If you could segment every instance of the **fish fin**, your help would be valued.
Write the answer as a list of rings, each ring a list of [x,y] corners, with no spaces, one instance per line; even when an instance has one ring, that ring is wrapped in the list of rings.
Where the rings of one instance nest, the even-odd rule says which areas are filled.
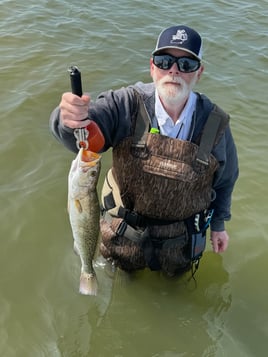
[[[97,294],[98,287],[96,275],[95,274],[82,272],[80,278],[80,285],[79,292],[84,295],[91,295],[96,296]]]
[[[82,210],[82,206],[79,200],[76,199],[75,202],[75,206],[80,214],[81,212],[82,214],[83,208]]]

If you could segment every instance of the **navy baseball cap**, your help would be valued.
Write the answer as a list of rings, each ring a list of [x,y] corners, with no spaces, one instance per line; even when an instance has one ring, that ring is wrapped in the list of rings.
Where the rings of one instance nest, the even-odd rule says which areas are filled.
[[[177,49],[181,49],[193,55],[197,59],[201,60],[202,56],[202,40],[200,35],[193,29],[189,27],[182,25],[177,26],[173,26],[166,29],[161,32],[158,38],[155,50],[151,53],[154,55],[159,53],[166,49],[170,49],[174,48]]]

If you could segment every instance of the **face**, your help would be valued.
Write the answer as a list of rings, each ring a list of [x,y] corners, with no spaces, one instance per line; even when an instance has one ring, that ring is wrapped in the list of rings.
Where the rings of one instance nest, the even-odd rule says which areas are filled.
[[[202,65],[197,71],[189,73],[180,72],[176,63],[175,62],[169,70],[164,70],[160,69],[153,64],[153,61],[151,57],[150,62],[150,70],[151,76],[154,82],[158,92],[160,98],[163,104],[169,105],[173,105],[184,104],[188,98],[191,91],[200,78],[204,68]],[[177,49],[167,49],[163,53],[172,55],[178,57],[186,56],[187,57],[192,57],[189,53],[185,51]]]

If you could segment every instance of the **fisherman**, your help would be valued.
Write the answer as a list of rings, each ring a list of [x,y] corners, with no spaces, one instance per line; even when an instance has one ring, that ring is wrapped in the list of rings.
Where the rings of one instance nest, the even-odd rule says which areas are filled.
[[[153,82],[149,83],[138,82],[125,88],[103,92],[94,103],[87,94],[80,97],[68,92],[63,94],[60,104],[51,114],[50,127],[54,136],[70,150],[77,152],[76,140],[73,134],[75,129],[87,126],[93,121],[98,125],[105,139],[104,151],[113,148],[113,164],[106,176],[102,192],[102,216],[100,224],[102,237],[100,247],[101,254],[123,270],[130,271],[147,268],[154,270],[160,270],[171,276],[181,274],[191,269],[196,270],[205,247],[207,229],[210,227],[210,239],[214,253],[221,253],[227,249],[229,238],[224,222],[230,220],[231,199],[234,186],[238,176],[238,162],[235,144],[230,129],[228,115],[203,94],[193,91],[204,70],[202,59],[202,40],[198,32],[188,26],[180,25],[164,29],[160,34],[150,60],[150,72]]]

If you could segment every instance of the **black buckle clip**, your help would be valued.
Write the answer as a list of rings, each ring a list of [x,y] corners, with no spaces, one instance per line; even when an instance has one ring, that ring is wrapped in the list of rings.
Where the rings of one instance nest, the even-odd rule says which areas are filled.
[[[123,220],[122,220],[117,229],[116,234],[120,236],[124,236],[124,234],[127,228],[127,223]]]
[[[131,211],[127,211],[125,215],[125,219],[127,223],[133,227],[137,226],[141,226],[142,222],[142,220],[141,216],[140,216],[135,212]]]

